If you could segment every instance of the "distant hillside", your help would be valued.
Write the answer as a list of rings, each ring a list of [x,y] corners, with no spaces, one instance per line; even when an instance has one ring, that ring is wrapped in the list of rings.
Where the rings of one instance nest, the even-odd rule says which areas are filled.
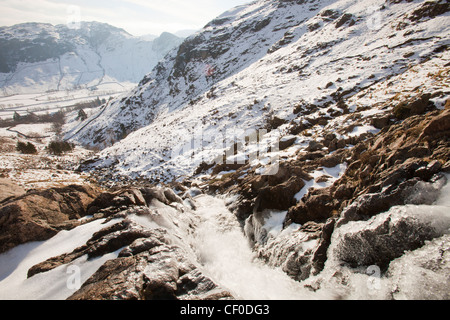
[[[173,48],[181,43],[182,39],[172,34],[164,33],[159,37],[150,41],[131,35],[124,30],[103,23],[93,22],[82,22],[79,29],[71,29],[64,25],[54,26],[50,24],[34,23],[28,23],[7,27],[0,28],[0,86],[4,94],[31,93],[53,90],[63,90],[84,87],[94,87],[105,83],[116,82],[126,82],[137,83]]]

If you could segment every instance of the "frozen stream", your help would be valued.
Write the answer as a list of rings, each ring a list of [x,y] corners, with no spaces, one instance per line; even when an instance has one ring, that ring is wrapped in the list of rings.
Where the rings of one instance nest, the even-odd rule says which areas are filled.
[[[409,205],[396,207],[368,221],[351,222],[335,230],[324,270],[318,275],[300,283],[293,280],[279,269],[270,267],[257,258],[237,219],[226,207],[226,199],[204,195],[195,197],[197,211],[187,210],[183,213],[167,206],[159,208],[163,223],[133,218],[139,223],[148,228],[164,227],[181,240],[180,244],[192,249],[192,260],[198,260],[202,272],[216,283],[232,293],[236,298],[244,300],[316,300],[342,298],[347,299],[381,299],[442,298],[449,297],[450,280],[447,275],[450,270],[450,183],[440,190],[440,198],[431,205]],[[69,252],[85,243],[99,230],[118,221],[111,221],[106,225],[102,225],[103,220],[97,220],[69,231],[61,232],[53,238],[46,241],[24,244],[0,255],[0,300],[15,299],[43,300],[48,299],[65,299],[74,293],[67,287],[69,274],[65,265],[48,272],[27,279],[27,270],[35,264],[62,253]],[[336,253],[340,251],[340,245],[346,234],[359,230],[367,230],[379,220],[388,216],[394,220],[407,216],[418,222],[418,228],[423,222],[430,225],[442,236],[427,242],[424,247],[410,252],[391,262],[388,274],[377,274],[375,268],[357,270],[343,266]],[[72,263],[80,269],[82,276],[81,283],[85,281],[99,269],[107,260],[117,258],[120,250],[90,261],[83,257]],[[190,229],[180,221],[185,217],[193,218],[197,223],[196,229]],[[273,227],[273,219],[268,219],[265,224]],[[438,263],[435,269],[429,266],[434,262]],[[317,287],[315,291],[305,288],[306,283],[310,288]]]
[[[258,260],[255,254],[251,249],[247,239],[244,235],[237,219],[228,210],[223,199],[207,196],[199,196],[195,199],[199,207],[197,212],[203,219],[203,223],[196,231],[195,244],[196,252],[208,275],[214,280],[232,292],[236,297],[246,300],[275,300],[306,299],[313,298],[310,292],[306,290],[297,282],[293,280],[282,271],[268,267]]]

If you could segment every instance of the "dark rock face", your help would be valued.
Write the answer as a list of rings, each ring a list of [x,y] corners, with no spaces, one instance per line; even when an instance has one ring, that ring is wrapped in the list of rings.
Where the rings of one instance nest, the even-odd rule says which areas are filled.
[[[95,198],[99,192],[90,186],[70,186],[68,187],[51,189],[43,191],[33,191],[4,203],[0,208],[0,254],[20,244],[32,241],[41,241],[49,239],[61,230],[67,230],[80,225],[79,219],[87,214],[87,209],[89,205]]]

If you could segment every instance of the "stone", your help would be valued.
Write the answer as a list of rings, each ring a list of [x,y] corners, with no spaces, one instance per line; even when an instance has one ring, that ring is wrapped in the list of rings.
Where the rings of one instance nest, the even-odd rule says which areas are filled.
[[[25,194],[26,193],[25,189],[24,189],[12,181],[8,179],[0,179],[0,204],[12,199],[13,198],[18,197]]]
[[[431,120],[429,124],[425,128],[419,139],[420,140],[424,139],[425,140],[434,139],[432,138],[448,136],[450,129],[450,110],[446,109],[439,115]]]
[[[87,215],[89,206],[99,193],[96,189],[88,186],[79,186],[75,185],[62,188],[54,188],[42,191],[33,191],[7,202],[0,207],[0,228],[2,232],[0,236],[0,254],[18,245],[33,241],[44,241],[54,236],[61,230],[69,230],[81,224],[79,219]]]
[[[385,271],[392,260],[400,257],[407,251],[413,251],[423,246],[426,242],[441,236],[441,231],[434,227],[432,222],[432,218],[416,215],[400,207],[396,207],[367,221],[354,222],[337,228],[333,237],[333,244],[330,252],[336,260],[349,264],[352,268],[375,265]],[[443,224],[450,225],[448,218]]]
[[[326,220],[331,217],[336,209],[338,204],[332,196],[330,188],[324,188],[311,191],[303,197],[301,201],[294,206],[289,208],[286,220],[288,223],[292,223],[303,224],[312,221],[319,221]]]
[[[255,207],[256,211],[262,211],[266,209],[286,210],[295,204],[294,196],[305,186],[305,182],[301,179],[296,177],[292,177],[288,181],[278,185],[274,186],[268,186],[261,189],[256,200],[256,205]]]
[[[297,138],[296,136],[287,136],[289,137],[285,137],[281,139],[280,138],[279,145],[279,150],[284,150],[290,147],[296,142]]]

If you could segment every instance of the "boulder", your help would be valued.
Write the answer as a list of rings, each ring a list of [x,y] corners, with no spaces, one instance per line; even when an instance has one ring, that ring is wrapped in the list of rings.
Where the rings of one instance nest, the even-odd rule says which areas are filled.
[[[293,177],[285,182],[281,184],[274,186],[268,186],[261,189],[256,200],[256,211],[262,211],[266,209],[286,210],[295,205],[295,201],[294,196],[305,186],[305,182],[301,178]]]
[[[69,300],[196,300],[219,299],[232,299],[232,294],[220,287],[198,269],[189,259],[192,255],[186,252],[184,247],[174,245],[175,241],[165,228],[147,229],[127,219],[95,234],[86,245],[75,250],[69,258],[65,255],[51,259],[30,269],[29,274],[33,274],[37,270],[41,272],[49,270],[46,266],[53,268],[60,264],[65,264],[82,255],[88,254],[90,259],[123,248],[116,259],[109,260],[98,269]]]
[[[13,198],[23,195],[26,191],[21,187],[12,181],[8,179],[0,179],[0,203],[3,203]]]
[[[447,231],[450,226],[450,221],[449,216],[445,212],[448,208],[444,207],[416,206],[405,206],[393,208],[387,212],[378,215],[367,221],[363,221],[353,222],[337,228],[333,234],[332,245],[329,252],[336,261],[344,262],[354,268],[362,266],[368,266],[375,265],[384,270],[386,270],[390,262],[397,258],[401,257],[405,252],[415,250],[424,246],[426,242],[442,236]]]
[[[18,245],[33,241],[41,241],[46,240],[52,237],[61,230],[67,230],[77,226],[81,223],[78,219],[87,215],[87,210],[92,201],[98,196],[99,192],[95,189],[89,186],[79,186],[76,185],[63,188],[55,188],[42,191],[32,191],[22,196],[9,201],[0,207],[0,230],[2,231],[0,235],[0,254]]]
[[[322,189],[318,189],[311,191],[303,197],[303,199],[294,206],[289,209],[286,219],[287,224],[293,223],[302,224],[312,221],[323,221],[332,217],[335,211],[339,206],[338,202],[334,199],[330,188],[324,188]]]

